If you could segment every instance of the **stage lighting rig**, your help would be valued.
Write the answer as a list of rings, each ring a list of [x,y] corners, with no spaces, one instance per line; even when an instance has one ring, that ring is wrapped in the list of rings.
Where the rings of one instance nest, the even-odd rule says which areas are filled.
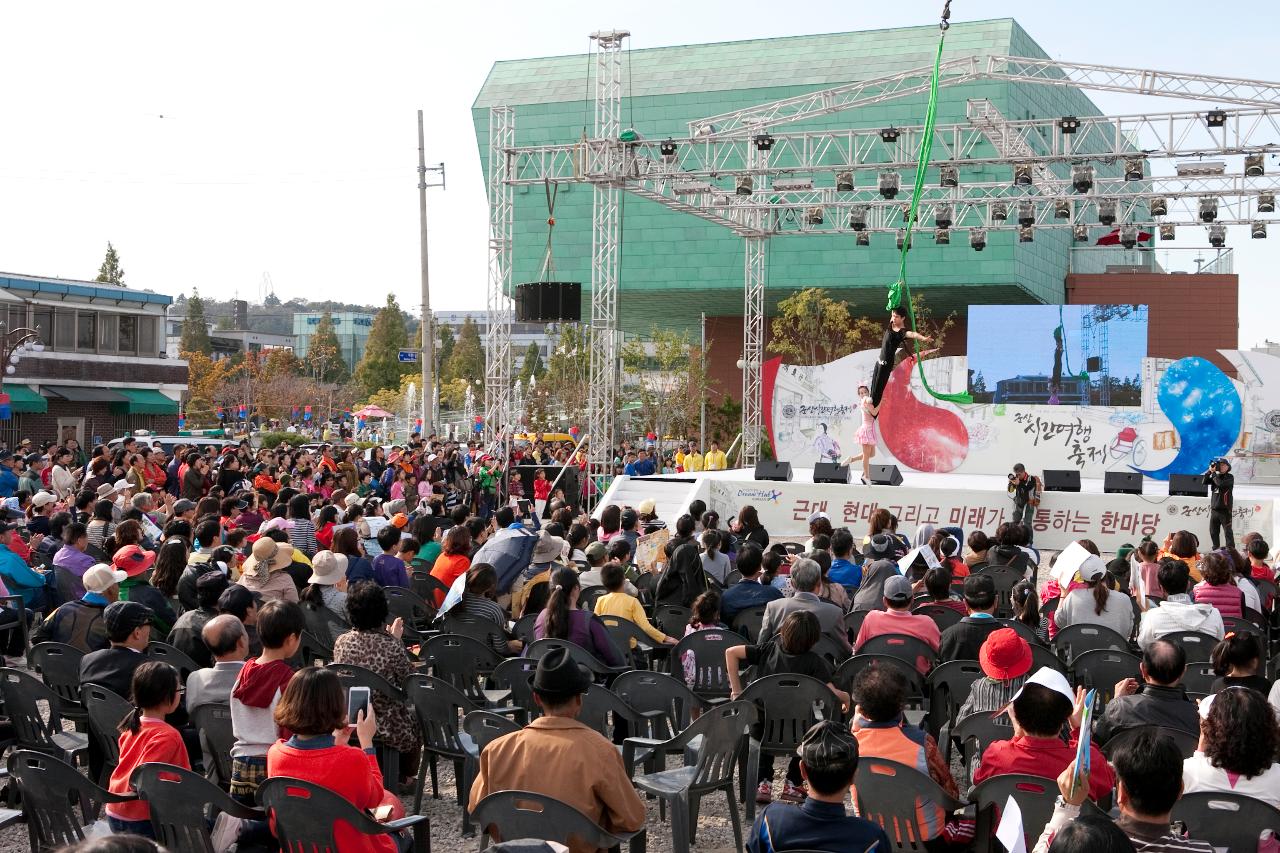
[[[867,224],[869,208],[867,205],[857,205],[850,210],[850,228],[856,232],[860,232],[865,231]]]
[[[677,143],[671,138],[660,143],[660,151],[661,155],[668,163],[675,159],[678,147]]]
[[[935,225],[940,229],[946,229],[951,226],[953,219],[953,205],[949,204],[939,204],[935,210]]]
[[[849,192],[854,190],[854,179],[851,171],[837,173],[836,178],[836,189],[840,192]]]
[[[1205,118],[1207,126],[1211,128],[1224,127],[1227,120],[1227,115],[1225,111],[1220,109],[1215,109],[1207,112]]]
[[[1174,224],[1170,223],[1163,223],[1158,226],[1159,238],[1163,241],[1171,241],[1175,240],[1176,229]]]
[[[1080,121],[1075,115],[1070,115],[1059,118],[1058,125],[1063,134],[1072,134],[1076,133],[1080,126]]]
[[[1075,242],[1087,242],[1089,238],[1088,226],[1081,224],[1073,226],[1073,238]]]
[[[1207,197],[1199,199],[1199,217],[1203,223],[1212,223],[1217,219],[1218,213],[1218,199],[1214,197]]]
[[[1032,226],[1027,225],[1025,226],[1020,226],[1018,230],[1019,238],[1019,242],[1024,243],[1029,243],[1034,242],[1033,232],[1034,230]]]
[[[1264,192],[1259,194],[1257,201],[1257,208],[1258,212],[1268,213],[1275,212],[1275,192]]]
[[[1264,155],[1259,153],[1245,155],[1245,175],[1248,177],[1259,177],[1263,176],[1265,172],[1264,165]]]
[[[1054,208],[1055,218],[1062,219],[1070,219],[1072,216],[1072,211],[1071,202],[1066,199],[1060,199],[1054,202]]]
[[[1168,216],[1168,200],[1165,198],[1158,197],[1152,199],[1150,203],[1150,212],[1152,216],[1157,217]]]
[[[1143,180],[1145,173],[1144,159],[1140,157],[1131,157],[1124,160],[1124,180],[1130,182]]]
[[[809,225],[820,225],[824,223],[824,210],[822,206],[811,206],[806,208],[805,213],[805,223]]]
[[[976,251],[983,251],[987,244],[987,232],[985,228],[975,228],[970,231],[969,238],[971,247]]]
[[[950,245],[950,229],[945,227],[938,227],[935,232],[935,244],[940,245]]]
[[[905,229],[899,229],[896,238],[896,246],[899,251],[902,250],[905,244],[909,252],[910,245],[907,239]]]
[[[1267,235],[1267,224],[1262,221],[1254,221],[1251,225],[1251,237],[1254,239],[1265,239]]]
[[[1024,228],[1035,224],[1035,206],[1033,202],[1029,200],[1023,200],[1018,203],[1018,224]]]
[[[878,185],[880,195],[886,199],[892,199],[896,197],[899,191],[900,183],[900,177],[898,173],[894,172],[881,172],[879,175]]]
[[[775,139],[768,131],[758,134],[753,137],[753,142],[757,151],[766,152],[770,151],[775,143]]]
[[[735,194],[743,196],[747,196],[753,194],[754,182],[752,176],[737,176],[735,183]]]
[[[943,165],[939,167],[939,185],[944,188],[954,188],[958,186],[958,167],[951,165]]]
[[[1078,193],[1087,193],[1094,185],[1094,168],[1090,165],[1076,165],[1072,167],[1072,185],[1074,190]]]
[[[1013,183],[1018,186],[1031,186],[1033,182],[1032,165],[1028,163],[1015,163],[1013,169],[1014,178]]]
[[[1223,248],[1225,244],[1226,230],[1226,226],[1221,224],[1214,224],[1209,227],[1208,234],[1208,239],[1211,246],[1215,248]]]
[[[997,221],[1006,221],[1008,217],[1008,202],[992,202],[990,209],[990,215],[992,220]]]
[[[862,231],[856,234],[855,245],[861,247],[866,247],[870,245],[870,232]]]
[[[1097,211],[1098,219],[1101,224],[1109,226],[1115,223],[1117,216],[1117,204],[1115,199],[1102,199],[1097,202]]]
[[[893,143],[899,138],[900,132],[896,127],[892,126],[880,130],[880,136],[883,142],[888,143]]]
[[[1137,244],[1139,231],[1137,225],[1123,225],[1120,229],[1119,239],[1122,246],[1126,249],[1132,249]]]

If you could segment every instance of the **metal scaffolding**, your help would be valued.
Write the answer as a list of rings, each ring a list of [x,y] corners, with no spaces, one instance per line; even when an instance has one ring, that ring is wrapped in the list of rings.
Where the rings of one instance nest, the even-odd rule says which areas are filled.
[[[514,207],[513,202],[514,187],[510,181],[511,150],[515,140],[515,115],[513,107],[498,106],[489,108],[489,266],[487,300],[487,316],[484,435],[487,444],[501,441],[505,447],[510,438],[511,427],[515,422],[511,408],[511,325],[513,321],[511,290]]]

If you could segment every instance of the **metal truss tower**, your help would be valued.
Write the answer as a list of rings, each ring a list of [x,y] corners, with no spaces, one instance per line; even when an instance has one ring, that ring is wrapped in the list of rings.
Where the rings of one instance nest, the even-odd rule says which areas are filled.
[[[764,431],[762,369],[764,357],[764,301],[768,270],[768,238],[763,227],[766,213],[757,211],[752,214],[755,233],[745,237],[744,270],[744,303],[742,373],[742,432],[739,465],[754,467],[759,460]],[[755,136],[747,151],[753,189],[767,191],[769,156],[775,140],[766,131]]]
[[[625,29],[592,32],[591,38],[596,46],[594,136],[584,143],[582,168],[585,178],[594,182],[592,225],[591,313],[589,330],[590,358],[587,422],[589,477],[611,476],[617,406],[619,344],[618,301],[622,232],[622,197],[624,146],[620,139],[623,60],[623,41],[630,35]]]
[[[502,440],[504,449],[509,442],[515,418],[511,408],[512,391],[511,374],[511,329],[513,310],[510,295],[513,236],[513,188],[510,170],[515,138],[515,113],[509,106],[490,107],[489,138],[489,271],[488,278],[484,434],[487,444]],[[508,458],[505,452],[500,458]]]

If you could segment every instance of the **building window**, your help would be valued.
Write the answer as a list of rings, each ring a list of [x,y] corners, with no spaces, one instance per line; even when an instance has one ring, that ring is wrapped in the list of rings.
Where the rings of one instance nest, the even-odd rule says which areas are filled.
[[[137,317],[137,349],[140,356],[155,357],[158,353],[156,329],[156,317]]]
[[[8,330],[13,331],[15,329],[27,327],[27,308],[24,304],[20,306],[9,306],[7,314],[7,318]]]
[[[116,353],[117,347],[118,315],[110,314],[101,314],[97,316],[98,329],[99,351],[105,353]]]
[[[138,317],[129,315],[120,315],[119,320],[119,353],[133,355],[137,350],[137,327]]]
[[[53,347],[54,343],[53,312],[50,308],[36,307],[33,312],[32,323],[37,329],[41,342],[47,347]]]
[[[57,310],[52,320],[53,336],[53,349],[61,351],[75,351],[75,312],[68,310]]]
[[[96,315],[92,312],[79,312],[76,318],[76,350],[82,352],[91,352],[95,351],[96,333]]]

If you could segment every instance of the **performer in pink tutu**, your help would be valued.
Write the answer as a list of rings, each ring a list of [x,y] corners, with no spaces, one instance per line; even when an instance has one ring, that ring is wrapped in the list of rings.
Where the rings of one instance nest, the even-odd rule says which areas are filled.
[[[879,407],[874,404],[868,386],[862,385],[857,388],[862,416],[862,423],[857,432],[855,438],[861,448],[861,453],[850,457],[844,464],[849,464],[861,460],[863,469],[862,480],[863,484],[867,484],[870,478],[870,460],[875,455],[877,442],[875,427],[875,420]]]

